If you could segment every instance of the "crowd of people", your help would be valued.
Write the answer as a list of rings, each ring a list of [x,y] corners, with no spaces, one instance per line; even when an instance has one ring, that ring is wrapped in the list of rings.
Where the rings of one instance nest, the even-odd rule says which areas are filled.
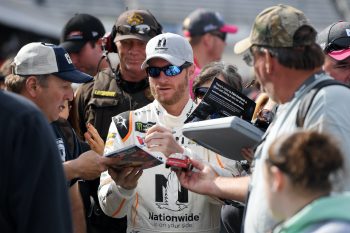
[[[218,79],[242,94],[247,87],[234,64],[221,60],[227,34],[237,32],[237,26],[226,24],[218,12],[198,8],[185,18],[183,24],[183,35],[166,32],[149,10],[127,10],[118,16],[111,32],[107,33],[101,21],[90,14],[77,14],[68,21],[63,29],[60,46],[35,41],[24,46],[0,68],[0,104],[2,109],[0,129],[2,133],[1,148],[1,195],[0,224],[6,232],[68,232],[81,233],[144,232],[249,233],[282,232],[349,232],[350,174],[350,110],[347,105],[350,92],[350,22],[334,22],[318,34],[302,11],[287,5],[277,5],[265,9],[256,16],[249,37],[235,44],[234,49],[255,72],[255,86],[260,92],[251,123],[266,131],[255,148],[242,148],[241,152],[246,161],[231,160],[195,143],[182,134],[184,122],[202,100],[214,79]],[[170,169],[163,165],[144,169],[140,166],[115,167],[119,160],[103,156],[111,152],[134,144],[145,147],[148,151],[166,159],[173,154],[189,156],[193,170]],[[78,83],[77,89],[73,89],[72,83]]]

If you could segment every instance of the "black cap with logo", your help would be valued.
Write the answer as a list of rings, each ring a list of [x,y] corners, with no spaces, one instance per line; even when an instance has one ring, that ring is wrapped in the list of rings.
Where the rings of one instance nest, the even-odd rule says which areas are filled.
[[[104,36],[105,32],[105,28],[100,20],[93,16],[88,14],[77,14],[69,20],[66,24],[62,32],[61,41],[61,46],[66,49],[67,53],[75,52],[79,52],[86,42],[91,41],[95,41]]]

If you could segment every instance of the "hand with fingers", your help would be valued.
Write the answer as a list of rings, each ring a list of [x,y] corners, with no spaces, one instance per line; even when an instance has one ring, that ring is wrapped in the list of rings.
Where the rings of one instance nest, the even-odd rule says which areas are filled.
[[[192,165],[195,169],[196,170],[180,171],[182,170],[176,171],[179,180],[182,186],[194,192],[201,194],[211,194],[209,193],[208,193],[213,187],[215,185],[214,181],[217,176],[218,178],[218,174],[216,173],[212,167],[207,164],[202,163],[201,161],[191,159]]]
[[[163,126],[157,125],[153,126],[147,130],[146,136],[144,141],[149,149],[152,151],[162,152],[166,157],[174,153],[184,153],[184,149],[177,143],[171,130]]]
[[[84,133],[84,136],[86,140],[90,146],[90,148],[100,155],[103,155],[104,147],[104,142],[103,140],[96,129],[92,124],[88,123],[87,126],[87,132]]]
[[[120,186],[125,189],[130,190],[136,188],[138,181],[141,176],[143,172],[143,170],[139,167],[129,167],[118,169],[109,167],[108,172],[109,174],[116,184]]]
[[[241,154],[249,163],[249,165],[252,161],[254,157],[254,152],[252,148],[242,148],[241,150]]]
[[[79,174],[78,177],[83,179],[90,180],[95,179],[99,177],[101,173],[107,169],[107,166],[105,165],[104,158],[95,152],[96,151],[89,150],[89,151],[82,153],[77,159],[73,160],[76,164],[77,169]]]

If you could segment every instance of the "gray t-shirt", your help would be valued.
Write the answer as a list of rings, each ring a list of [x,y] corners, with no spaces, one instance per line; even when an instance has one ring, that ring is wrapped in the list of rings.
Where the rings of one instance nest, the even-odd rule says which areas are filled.
[[[297,130],[296,123],[296,117],[301,99],[314,85],[323,80],[331,78],[327,75],[322,73],[315,75],[315,79],[310,83],[311,79],[306,81],[295,94],[291,101],[279,106],[275,119],[267,133],[264,137],[266,137],[264,141],[257,149],[255,155],[256,160],[251,183],[251,191],[247,207],[245,223],[245,233],[264,232],[271,230],[276,223],[273,219],[268,207],[267,199],[265,195],[263,176],[263,170],[269,147],[275,139],[286,133],[290,133]],[[305,119],[304,128],[326,133],[333,135],[339,142],[345,157],[345,170],[350,171],[350,150],[348,150],[350,143],[350,110],[349,106],[350,98],[350,90],[345,87],[337,85],[333,85],[322,88],[317,94],[314,99],[311,107]],[[340,185],[346,190],[350,190],[350,175],[348,174],[344,180],[344,184]]]

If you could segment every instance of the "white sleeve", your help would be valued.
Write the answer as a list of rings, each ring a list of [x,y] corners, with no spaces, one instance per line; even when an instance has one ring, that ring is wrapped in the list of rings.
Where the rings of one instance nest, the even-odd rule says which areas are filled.
[[[112,180],[107,171],[101,173],[100,184],[98,191],[98,197],[101,208],[106,215],[116,218],[121,218],[127,215],[129,209],[133,201],[135,194],[135,189],[131,190],[126,190],[119,186]]]
[[[120,218],[126,216],[129,208],[133,201],[133,197],[135,196],[135,189],[131,190],[127,190],[117,185],[110,176],[107,170],[101,174],[100,181],[100,185],[98,189],[98,197],[100,205],[105,214],[112,217],[116,218]],[[107,138],[105,147],[104,154],[108,153],[113,150],[125,146],[120,137],[116,126],[112,120],[109,130]]]

